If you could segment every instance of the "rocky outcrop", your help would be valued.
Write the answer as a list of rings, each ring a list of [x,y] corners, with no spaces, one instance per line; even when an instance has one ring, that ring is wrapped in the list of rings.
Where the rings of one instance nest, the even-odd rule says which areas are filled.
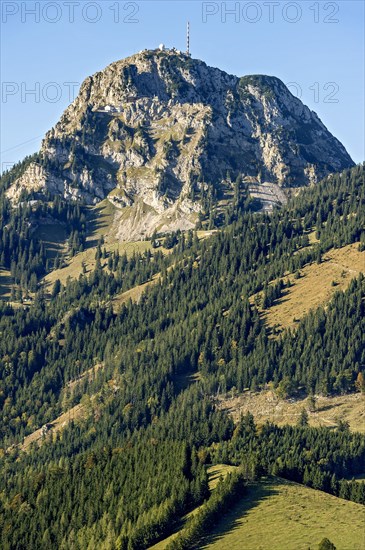
[[[327,174],[353,165],[351,158],[338,140],[332,136],[316,115],[294,97],[278,78],[260,75],[238,78],[175,51],[145,51],[126,59],[113,63],[104,70],[85,80],[76,99],[63,114],[59,122],[46,135],[41,148],[41,165],[32,165],[8,190],[9,197],[16,202],[24,192],[33,195],[47,190],[73,200],[82,200],[89,204],[94,204],[108,197],[118,210],[124,211],[118,215],[124,225],[116,231],[125,238],[132,231],[134,237],[143,235],[156,228],[189,227],[193,225],[205,194],[223,195],[228,182],[242,177],[283,190],[274,194],[285,198],[285,188],[313,184]]]

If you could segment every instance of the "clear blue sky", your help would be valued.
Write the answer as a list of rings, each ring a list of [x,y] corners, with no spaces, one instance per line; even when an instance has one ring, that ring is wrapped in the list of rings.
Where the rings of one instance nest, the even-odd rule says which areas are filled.
[[[260,74],[275,75],[284,81],[295,95],[301,94],[302,101],[315,110],[329,130],[343,143],[356,163],[364,160],[364,1],[258,1],[227,2],[173,1],[96,1],[80,0],[32,1],[24,2],[2,0],[1,5],[1,163],[2,169],[39,149],[43,134],[55,124],[70,101],[74,82],[76,91],[84,79],[114,61],[146,48],[156,48],[160,42],[185,50],[185,31],[187,18],[191,23],[191,50],[193,56],[235,75]],[[224,13],[234,8],[235,14]]]

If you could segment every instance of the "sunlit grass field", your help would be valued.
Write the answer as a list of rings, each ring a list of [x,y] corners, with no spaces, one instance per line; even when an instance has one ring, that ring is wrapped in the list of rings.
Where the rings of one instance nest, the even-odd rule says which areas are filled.
[[[325,537],[335,544],[337,550],[363,550],[365,546],[365,507],[279,478],[267,478],[250,486],[248,492],[231,512],[224,516],[215,530],[201,547],[207,550],[309,550],[317,550],[320,541]]]

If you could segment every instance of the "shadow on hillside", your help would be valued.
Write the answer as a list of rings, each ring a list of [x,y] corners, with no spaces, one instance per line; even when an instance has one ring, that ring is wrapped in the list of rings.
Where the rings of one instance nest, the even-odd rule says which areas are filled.
[[[290,296],[290,290],[288,289],[284,289],[286,290],[283,290],[281,295],[278,299],[274,300],[273,306],[281,305],[289,301],[290,301],[289,294]]]
[[[5,271],[3,271],[0,266],[0,296],[2,296],[6,295],[10,292],[13,280],[12,279],[9,272]]]
[[[172,383],[173,383],[176,394],[180,393],[187,389],[190,385],[195,383],[198,381],[199,377],[198,371],[192,370],[187,370],[189,371],[173,374],[171,378]]]
[[[200,547],[202,549],[206,548],[211,544],[221,544],[223,539],[227,533],[235,531],[242,528],[243,518],[249,511],[263,501],[271,497],[279,492],[274,488],[275,482],[273,479],[264,479],[257,483],[248,485],[247,492],[243,495],[241,500],[226,514],[225,514],[217,525],[213,532],[206,536],[204,538]],[[244,548],[244,541],[242,541],[242,548]]]
[[[339,407],[343,404],[341,403],[330,403],[330,404],[322,406],[318,406],[316,410],[317,413],[320,413],[328,411],[337,407]]]
[[[38,239],[42,241],[46,251],[47,258],[51,259],[55,259],[55,257],[62,254],[64,250],[67,245],[67,240],[68,236],[64,224],[56,223],[40,223],[34,232],[34,236]]]
[[[87,249],[96,247],[100,239],[100,230],[107,227],[107,224],[103,218],[103,212],[96,208],[90,208],[87,215],[87,228],[88,238],[86,242],[86,247]]]

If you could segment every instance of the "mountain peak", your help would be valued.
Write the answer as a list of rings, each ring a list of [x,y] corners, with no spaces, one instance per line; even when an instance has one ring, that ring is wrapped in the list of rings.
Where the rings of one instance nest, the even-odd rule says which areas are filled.
[[[116,231],[121,239],[139,238],[157,230],[186,229],[195,225],[199,211],[211,206],[213,200],[229,203],[232,196],[233,183],[236,179],[250,181],[260,193],[260,185],[264,184],[273,197],[269,204],[285,199],[285,189],[317,183],[324,175],[354,165],[344,147],[330,133],[315,114],[290,92],[281,80],[273,76],[261,75],[233,76],[175,49],[144,50],[125,59],[114,62],[84,81],[76,99],[66,110],[57,124],[46,134],[40,153],[41,165],[19,178],[9,190],[9,195],[15,202],[23,191],[37,196],[46,190],[74,200],[83,200],[92,205],[106,198],[117,208],[122,222]]]

